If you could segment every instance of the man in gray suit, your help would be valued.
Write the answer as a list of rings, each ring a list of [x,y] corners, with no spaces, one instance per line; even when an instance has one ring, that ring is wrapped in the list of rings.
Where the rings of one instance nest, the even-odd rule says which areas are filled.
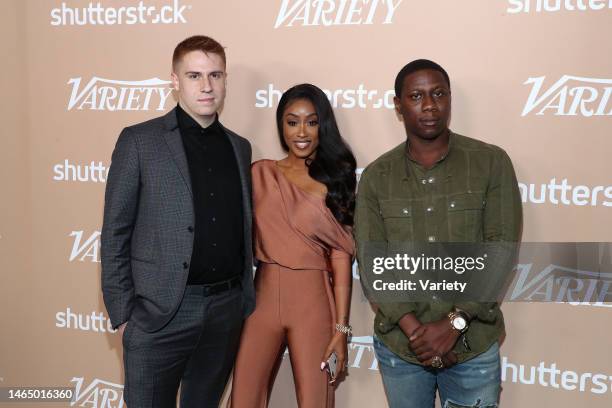
[[[179,386],[181,407],[217,407],[233,365],[243,321],[254,308],[254,290],[252,282],[250,148],[249,142],[221,125],[217,113],[224,101],[226,90],[225,51],[218,42],[206,36],[193,36],[178,44],[174,52],[172,79],[178,98],[178,106],[164,116],[125,128],[120,135],[115,148],[107,181],[102,236],[102,288],[105,302],[113,327],[118,328],[123,340],[125,377],[124,399],[130,407],[175,407]]]

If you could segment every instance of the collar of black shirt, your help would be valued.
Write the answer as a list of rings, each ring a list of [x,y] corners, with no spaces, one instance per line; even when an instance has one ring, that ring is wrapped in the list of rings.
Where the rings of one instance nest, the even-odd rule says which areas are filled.
[[[206,131],[219,131],[220,127],[219,116],[216,114],[214,122],[206,128],[204,128],[197,122],[186,112],[177,103],[176,110],[177,120],[179,129],[183,131],[188,130],[192,130],[194,129],[199,130],[203,129]]]

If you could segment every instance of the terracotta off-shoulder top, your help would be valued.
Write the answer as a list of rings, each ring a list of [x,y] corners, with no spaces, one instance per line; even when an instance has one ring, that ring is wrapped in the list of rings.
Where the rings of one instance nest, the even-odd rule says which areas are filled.
[[[355,250],[352,235],[335,218],[327,206],[323,197],[304,191],[288,180],[274,160],[260,160],[252,164],[255,257],[260,261],[266,263],[275,263],[288,268],[298,270],[330,270],[330,258],[342,257],[351,258]]]

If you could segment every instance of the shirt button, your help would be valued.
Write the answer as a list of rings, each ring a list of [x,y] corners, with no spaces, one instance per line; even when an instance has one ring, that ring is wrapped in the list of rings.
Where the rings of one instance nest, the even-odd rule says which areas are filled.
[[[455,208],[456,204],[454,201],[450,203],[450,207],[453,208]]]
[[[406,215],[409,214],[409,210],[407,208],[403,208],[402,211],[402,213]]]
[[[189,232],[193,232],[194,230],[193,226],[188,226],[188,228],[187,228]]]
[[[433,177],[429,177],[427,181],[431,184],[435,182],[435,177],[431,176]]]
[[[189,265],[188,262],[183,262],[183,267],[184,269],[188,269]]]
[[[217,246],[217,243],[212,243],[212,246],[215,247]]]
[[[211,192],[210,195],[212,198],[214,195],[214,193]]]
[[[434,242],[436,241],[436,237],[434,236],[429,236],[428,239],[429,242]]]
[[[213,272],[216,271],[216,267],[212,267],[212,270]]]
[[[426,179],[423,179],[421,180],[422,184],[425,184],[423,185],[427,184],[427,180]]]
[[[212,217],[212,221],[215,222],[216,221],[216,217]]]
[[[429,213],[433,212],[434,208],[430,206],[431,207],[427,207],[426,211]]]

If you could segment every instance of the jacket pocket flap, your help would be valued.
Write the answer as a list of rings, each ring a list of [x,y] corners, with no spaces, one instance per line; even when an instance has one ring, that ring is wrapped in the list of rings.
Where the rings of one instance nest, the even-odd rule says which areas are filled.
[[[412,209],[410,205],[404,201],[385,201],[380,203],[380,208],[381,214],[383,218],[400,218],[411,217],[412,213]]]
[[[472,193],[466,193],[464,194],[460,194],[449,197],[448,206],[448,211],[476,210],[482,210],[485,205],[485,201],[480,195]]]

